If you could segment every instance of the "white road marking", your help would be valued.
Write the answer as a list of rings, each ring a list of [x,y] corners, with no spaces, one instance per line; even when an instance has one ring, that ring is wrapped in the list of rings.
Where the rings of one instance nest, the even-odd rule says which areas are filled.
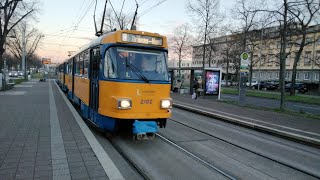
[[[53,179],[56,180],[62,179],[71,180],[71,177],[64,145],[60,126],[59,119],[57,112],[55,100],[53,95],[51,83],[49,83],[49,95],[50,113],[50,117],[51,137],[51,149],[52,163]],[[59,161],[59,163],[55,162]]]
[[[95,154],[105,171],[110,180],[124,180],[124,178],[109,156],[105,151],[101,145],[84,122],[83,120],[74,108],[69,101],[62,92],[61,90],[56,83],[54,83],[58,89],[61,95],[62,96],[73,115],[81,129],[90,145]]]

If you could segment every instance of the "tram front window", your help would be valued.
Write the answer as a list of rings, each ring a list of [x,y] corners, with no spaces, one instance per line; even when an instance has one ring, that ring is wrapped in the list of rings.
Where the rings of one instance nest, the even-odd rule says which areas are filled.
[[[133,48],[116,47],[112,47],[107,50],[105,57],[105,62],[104,73],[107,78],[114,78],[132,80],[143,80],[147,82],[152,81],[168,81],[168,75],[166,61],[166,52],[154,50],[139,49]]]

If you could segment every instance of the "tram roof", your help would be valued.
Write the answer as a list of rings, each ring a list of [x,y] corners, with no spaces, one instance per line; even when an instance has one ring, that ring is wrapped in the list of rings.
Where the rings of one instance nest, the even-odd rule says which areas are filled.
[[[142,43],[137,43],[143,45],[147,46],[151,46],[163,48],[168,48],[167,44],[167,40],[166,37],[161,35],[157,33],[152,33],[143,31],[129,30],[119,30],[117,31],[111,31],[93,40],[89,43],[83,46],[73,55],[67,59],[68,61],[71,57],[72,58],[81,52],[89,48],[91,48],[102,44],[111,43],[130,44],[138,44],[136,43],[138,42],[126,42],[122,41],[122,34],[124,33],[128,34],[144,36],[149,37],[161,38],[162,40],[162,45],[146,44]]]

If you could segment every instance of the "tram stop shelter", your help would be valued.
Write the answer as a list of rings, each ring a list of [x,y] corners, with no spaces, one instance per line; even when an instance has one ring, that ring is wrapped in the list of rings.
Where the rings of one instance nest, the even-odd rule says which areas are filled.
[[[205,68],[205,76],[204,78],[202,77],[203,73],[201,73],[202,81],[202,86],[201,88],[196,91],[198,91],[197,93],[203,95],[201,96],[212,95],[218,95],[218,99],[220,99],[221,79],[222,76],[221,71],[222,73],[221,69],[217,68]],[[189,87],[190,89],[189,94],[192,95],[193,91],[192,91],[194,83],[193,79],[195,78],[195,71],[198,70],[202,71],[203,70],[202,67],[185,67],[177,68],[169,67],[169,71],[171,79],[171,89],[173,89],[173,85],[175,80],[175,70],[189,70],[190,72],[190,83]],[[208,90],[209,84],[211,81],[209,81],[208,77],[215,77],[217,82],[217,84],[215,85],[219,86],[215,88],[217,89],[214,93],[213,91],[209,92]],[[206,92],[204,91],[207,90]]]

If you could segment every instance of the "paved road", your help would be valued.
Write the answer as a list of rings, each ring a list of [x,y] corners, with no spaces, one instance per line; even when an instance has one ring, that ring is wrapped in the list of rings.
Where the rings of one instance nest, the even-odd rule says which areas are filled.
[[[246,104],[248,105],[252,105],[260,107],[268,108],[272,109],[276,109],[280,107],[280,101],[278,100],[264,98],[250,97],[246,97]],[[286,102],[286,108],[290,110],[298,112],[302,112],[316,114],[320,115],[320,106],[318,105],[307,104],[292,102]],[[222,100],[227,100],[238,101],[238,95],[222,94],[221,97]]]

